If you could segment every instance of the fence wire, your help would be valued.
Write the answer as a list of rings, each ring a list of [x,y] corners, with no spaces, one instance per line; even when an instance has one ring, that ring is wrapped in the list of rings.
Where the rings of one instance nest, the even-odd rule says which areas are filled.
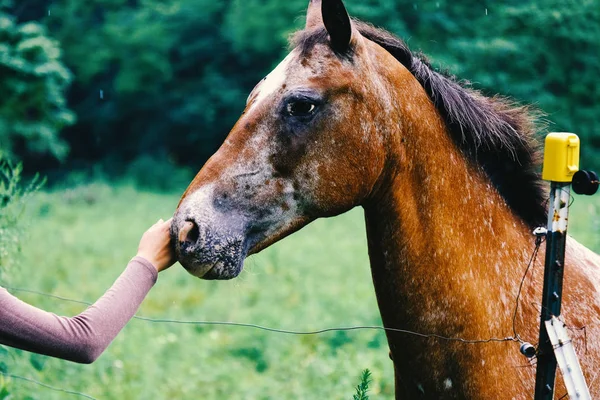
[[[73,395],[92,400],[99,400],[84,393],[55,387],[36,380],[31,378],[21,376],[0,371],[0,375],[5,376],[3,377],[11,378],[28,382],[36,385],[53,391],[60,392],[71,395]]]
[[[248,328],[260,330],[273,333],[291,335],[303,336],[324,334],[329,332],[371,330],[400,333],[428,339],[435,339],[447,341],[458,342],[466,344],[480,344],[496,342],[518,342],[520,338],[512,337],[494,337],[486,339],[468,339],[457,337],[449,337],[437,334],[429,333],[422,333],[409,330],[379,326],[362,325],[342,327],[333,327],[307,331],[289,330],[264,326],[256,324],[225,321],[187,320],[153,318],[142,316],[136,314],[132,318],[149,323],[162,324],[195,325],[226,326]],[[76,391],[58,388],[33,379],[0,371],[0,374],[6,377],[25,381],[50,390],[61,392],[83,398],[94,400],[99,400],[89,395]],[[89,306],[94,303],[64,297],[33,290],[6,286],[2,286],[6,289],[12,292],[20,292],[33,294],[62,301],[80,304]]]
[[[422,338],[469,344],[477,344],[511,342],[523,343],[522,339],[516,330],[515,323],[521,290],[528,274],[536,259],[542,239],[538,239],[520,283],[515,302],[512,319],[513,325],[513,336],[499,337],[494,337],[483,339],[469,339],[458,337],[453,337],[432,333],[424,333],[403,329],[372,325],[361,325],[342,327],[334,327],[305,331],[281,329],[256,324],[226,321],[194,320],[187,320],[156,318],[134,315],[133,319],[156,324],[163,324],[225,326],[255,329],[273,333],[299,336],[318,335],[333,332],[367,330],[399,333]],[[0,374],[6,377],[26,381],[44,388],[88,399],[98,400],[91,396],[80,392],[58,388],[30,378],[15,375],[0,371]],[[28,293],[59,300],[89,306],[94,303],[60,296],[29,289],[6,286],[1,286],[12,292]],[[534,356],[527,365],[517,367],[535,367],[536,361]]]
[[[346,331],[369,330],[374,330],[406,334],[423,338],[430,338],[464,343],[469,344],[480,344],[494,342],[515,342],[520,340],[514,336],[502,337],[495,337],[484,339],[468,339],[457,337],[450,337],[432,333],[422,333],[410,330],[373,325],[360,325],[344,327],[333,327],[307,331],[289,330],[264,326],[256,324],[226,321],[194,320],[187,320],[156,318],[141,316],[136,314],[132,318],[139,320],[152,323],[167,323],[183,325],[192,325],[227,326],[251,328],[274,333],[293,335],[317,335],[331,332]],[[89,302],[67,298],[33,290],[17,288],[8,286],[2,286],[7,290],[15,292],[20,292],[29,293],[60,300],[89,306],[93,304]]]

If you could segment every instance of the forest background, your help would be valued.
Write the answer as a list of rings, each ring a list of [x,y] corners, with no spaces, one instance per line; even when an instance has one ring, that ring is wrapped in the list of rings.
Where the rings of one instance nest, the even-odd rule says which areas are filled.
[[[161,1],[157,0],[0,0],[0,148],[24,162],[26,169],[62,178],[76,170],[120,176],[129,172],[141,176],[140,170],[155,176],[158,185],[169,185],[170,167],[191,167],[196,171],[219,146],[242,111],[246,97],[256,83],[286,54],[288,34],[301,27],[307,0],[230,0],[226,1],[196,0]],[[346,2],[351,14],[389,30],[406,40],[412,49],[428,54],[434,65],[470,82],[487,94],[502,94],[524,104],[531,104],[546,113],[547,128],[543,130],[576,132],[582,140],[582,167],[600,168],[600,3],[595,0],[569,1],[549,0],[485,2],[368,0]]]

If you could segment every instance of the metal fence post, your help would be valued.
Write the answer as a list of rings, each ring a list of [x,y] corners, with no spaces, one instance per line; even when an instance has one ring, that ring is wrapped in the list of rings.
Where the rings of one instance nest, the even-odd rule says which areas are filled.
[[[560,315],[561,309],[565,247],[567,235],[568,213],[570,198],[570,185],[574,174],[579,168],[579,138],[573,133],[551,133],[546,137],[542,178],[551,182],[550,200],[548,214],[545,267],[540,324],[535,390],[535,400],[552,400],[554,396],[555,379],[557,362],[546,328],[545,323],[552,318]]]

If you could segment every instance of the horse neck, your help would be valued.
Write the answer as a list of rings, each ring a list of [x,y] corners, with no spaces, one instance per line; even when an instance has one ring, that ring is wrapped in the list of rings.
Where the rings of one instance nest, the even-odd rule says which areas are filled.
[[[403,132],[393,132],[389,145],[388,165],[395,166],[383,175],[375,194],[364,204],[369,248],[373,279],[384,324],[389,327],[418,330],[422,332],[473,338],[507,335],[511,319],[506,310],[512,309],[518,285],[534,243],[527,226],[513,214],[481,169],[466,160],[450,139],[438,114],[421,90],[407,95],[407,99],[398,99],[397,104],[408,104],[410,100],[418,102],[418,114],[412,109],[398,110],[403,119]]]

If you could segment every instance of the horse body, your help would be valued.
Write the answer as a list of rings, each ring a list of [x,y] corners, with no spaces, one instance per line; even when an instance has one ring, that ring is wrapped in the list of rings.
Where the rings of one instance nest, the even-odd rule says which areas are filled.
[[[523,112],[502,101],[484,98],[435,73],[388,34],[349,19],[340,0],[310,1],[306,30],[296,35],[294,50],[251,94],[245,111],[218,152],[208,161],[185,192],[174,218],[172,231],[179,260],[192,274],[208,279],[230,279],[240,273],[245,257],[262,249],[318,218],[336,215],[359,205],[364,208],[372,275],[384,326],[439,336],[429,337],[386,331],[395,369],[397,398],[420,398],[519,399],[532,397],[535,369],[519,352],[516,340],[488,341],[493,338],[514,337],[536,343],[538,333],[543,267],[540,257],[523,277],[536,244],[531,227],[545,225],[543,196],[537,175],[531,171],[536,159]],[[581,360],[589,383],[593,385],[600,358],[600,274],[600,258],[571,239],[566,254],[564,316],[571,329],[586,326],[587,341],[580,330],[571,331],[576,344],[582,349]],[[591,391],[600,398],[600,385],[594,385]],[[523,290],[516,299],[523,279]]]
[[[372,274],[384,326],[483,342],[469,344],[435,338],[429,339],[388,331],[388,340],[395,367],[397,398],[466,398],[470,399],[533,398],[535,366],[519,353],[517,344],[511,341],[482,343],[487,339],[510,337],[516,332],[522,340],[537,343],[544,258],[540,256],[526,277],[524,290],[520,297],[513,332],[513,314],[517,305],[517,292],[535,245],[531,229],[513,214],[498,193],[480,173],[462,162],[459,154],[448,151],[447,134],[437,137],[433,131],[418,134],[439,145],[412,144],[419,151],[404,150],[405,157],[416,157],[406,164],[417,166],[410,173],[411,179],[395,174],[391,184],[382,186],[383,192],[364,205]],[[570,238],[566,258],[565,301],[563,314],[570,327],[587,327],[587,339],[577,330],[571,332],[579,349],[588,348],[580,354],[590,383],[598,366],[599,338],[598,269],[600,258]],[[447,163],[439,164],[444,158],[431,153],[444,151]]]

